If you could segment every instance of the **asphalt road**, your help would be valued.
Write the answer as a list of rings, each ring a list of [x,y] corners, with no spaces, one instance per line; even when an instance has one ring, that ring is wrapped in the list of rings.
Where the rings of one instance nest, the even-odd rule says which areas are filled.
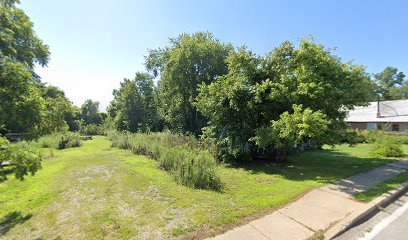
[[[406,209],[401,215],[397,216],[397,218],[393,221],[375,236],[374,236],[373,240],[383,240],[387,239],[392,240],[407,240],[408,238],[408,212]],[[408,206],[408,203],[406,203],[406,206]]]
[[[334,239],[339,240],[408,240],[408,192],[407,192],[401,196],[388,206],[380,211],[375,215],[369,219],[362,223],[352,228],[349,231]]]

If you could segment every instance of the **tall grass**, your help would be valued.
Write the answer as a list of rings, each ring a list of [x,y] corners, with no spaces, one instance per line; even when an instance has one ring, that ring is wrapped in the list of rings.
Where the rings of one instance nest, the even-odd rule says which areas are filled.
[[[78,133],[70,132],[67,132],[63,133],[56,133],[44,136],[38,139],[38,142],[41,148],[46,148],[63,149],[77,147],[81,146],[80,134]]]
[[[221,182],[216,172],[216,161],[211,153],[211,149],[209,145],[200,142],[192,136],[185,136],[168,133],[153,133],[149,134],[137,133],[130,133],[113,131],[108,133],[108,137],[111,141],[113,147],[117,147],[123,149],[129,149],[135,154],[147,156],[159,162],[161,168],[169,172],[174,177],[176,181],[183,185],[194,188],[219,190],[221,187]]]

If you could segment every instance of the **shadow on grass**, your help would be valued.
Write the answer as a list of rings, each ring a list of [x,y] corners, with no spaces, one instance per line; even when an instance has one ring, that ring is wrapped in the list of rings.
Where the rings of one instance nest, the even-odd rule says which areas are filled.
[[[259,173],[278,175],[288,180],[299,181],[306,181],[310,180],[319,182],[325,184],[331,183],[337,180],[355,175],[392,162],[393,160],[389,158],[373,157],[358,157],[335,150],[327,149],[319,150],[291,154],[286,161],[277,163],[272,160],[265,159],[254,160],[249,162],[229,163],[226,167],[241,168],[253,174],[261,174]]]
[[[14,227],[19,224],[21,224],[28,220],[32,217],[32,214],[28,214],[24,216],[21,212],[13,211],[4,216],[1,220],[0,218],[0,236],[5,234]]]

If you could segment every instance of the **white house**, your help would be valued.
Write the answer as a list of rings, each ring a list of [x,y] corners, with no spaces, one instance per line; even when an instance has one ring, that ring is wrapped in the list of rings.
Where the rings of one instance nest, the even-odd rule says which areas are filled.
[[[353,110],[349,112],[346,122],[350,123],[354,129],[383,129],[387,131],[400,132],[408,132],[408,100],[393,100],[395,101],[390,101],[370,102],[368,106],[364,107],[357,107]]]

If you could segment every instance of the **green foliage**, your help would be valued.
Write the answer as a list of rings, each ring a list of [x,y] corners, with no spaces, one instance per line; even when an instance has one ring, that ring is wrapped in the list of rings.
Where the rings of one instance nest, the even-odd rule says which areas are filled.
[[[38,38],[33,29],[33,24],[25,13],[20,9],[15,6],[18,1],[9,0],[0,2],[0,100],[0,126],[4,126],[1,132],[8,132],[29,133],[31,138],[57,131],[65,131],[68,127],[67,121],[72,119],[74,108],[61,90],[55,87],[42,84],[39,77],[35,74],[34,69],[35,63],[45,67],[49,58],[49,48]]]
[[[159,169],[157,162],[143,156],[134,155],[128,150],[110,148],[111,144],[105,137],[95,136],[94,140],[84,142],[83,146],[65,151],[58,151],[54,158],[47,158],[42,161],[43,169],[28,181],[21,182],[11,178],[0,185],[0,222],[16,210],[24,217],[32,213],[34,219],[21,223],[0,237],[7,239],[32,239],[36,233],[26,229],[41,229],[41,239],[55,239],[57,235],[64,239],[79,235],[85,239],[102,239],[107,238],[128,239],[132,238],[139,239],[147,238],[152,239],[192,239],[195,232],[202,233],[203,229],[217,229],[229,224],[236,224],[245,220],[245,216],[251,216],[272,211],[286,205],[312,189],[391,162],[396,160],[388,158],[373,158],[368,155],[369,145],[364,144],[353,147],[342,145],[320,151],[310,151],[289,156],[289,164],[276,165],[254,161],[232,166],[221,164],[217,166],[217,173],[221,177],[223,185],[222,192],[192,189],[176,183],[168,173]],[[64,215],[66,221],[53,221]],[[107,226],[104,230],[100,226]]]
[[[235,158],[247,155],[253,156],[259,153],[261,149],[257,142],[249,141],[259,134],[264,136],[255,138],[262,146],[265,138],[272,136],[265,135],[265,129],[271,128],[271,122],[281,129],[276,131],[274,139],[279,141],[272,145],[274,141],[270,139],[267,143],[271,143],[271,150],[277,149],[282,142],[298,142],[304,140],[315,138],[322,144],[336,144],[343,138],[348,127],[344,120],[348,110],[357,105],[364,105],[369,98],[371,93],[368,87],[371,83],[363,67],[342,62],[340,58],[332,54],[332,50],[325,49],[323,45],[316,43],[309,38],[300,40],[300,46],[296,49],[292,43],[284,42],[265,57],[260,57],[243,48],[228,57],[228,73],[209,85],[203,85],[199,90],[196,105],[199,112],[209,119],[208,126],[203,129],[203,137],[212,139],[220,150],[222,158]],[[294,111],[293,106],[302,106],[298,115],[298,119],[290,124],[280,119],[284,116],[288,121]],[[312,121],[304,122],[301,118],[303,111],[307,111]],[[312,123],[320,118],[322,122],[318,121],[316,127]],[[296,132],[300,129],[304,128],[302,132]]]
[[[35,132],[35,126],[41,123],[41,112],[44,110],[46,102],[41,96],[41,92],[33,78],[32,73],[25,68],[24,64],[17,62],[10,57],[4,57],[0,52],[0,125],[4,125],[4,129],[16,132]]]
[[[49,47],[43,43],[41,39],[39,39],[33,29],[33,24],[23,10],[15,6],[20,1],[1,0],[0,3],[0,51],[3,57],[11,57],[14,61],[22,63],[32,70],[34,68],[34,64],[39,64],[43,66],[47,64],[49,57]]]
[[[408,98],[408,83],[405,79],[405,74],[402,72],[398,72],[398,69],[394,67],[387,67],[380,73],[374,74],[374,79],[378,86],[377,92],[380,94],[383,100],[396,100],[406,98]]]
[[[376,140],[379,134],[383,134],[379,131],[366,130],[354,129],[356,130],[351,130],[354,136],[352,137],[354,137],[352,141],[354,143],[374,143]]]
[[[0,182],[7,180],[7,176],[11,174],[15,175],[16,179],[20,180],[24,180],[24,177],[30,174],[33,175],[41,168],[41,162],[42,158],[40,153],[36,152],[27,142],[20,142],[16,144],[9,144],[8,140],[3,137],[0,137]]]
[[[221,183],[215,169],[217,163],[212,156],[210,148],[208,145],[198,142],[193,136],[183,136],[164,132],[147,134],[137,133],[129,133],[113,131],[108,134],[113,146],[123,149],[129,149],[135,154],[147,156],[159,162],[160,166],[174,177],[176,181],[185,186],[203,189],[208,189],[219,190],[221,187]]]
[[[81,127],[80,132],[80,134],[85,135],[93,136],[94,135],[104,135],[104,130],[102,125],[90,124],[91,125],[86,125]]]
[[[312,139],[317,142],[323,142],[326,137],[325,133],[326,133],[330,121],[326,120],[326,115],[319,111],[314,112],[309,108],[303,110],[301,105],[293,105],[293,113],[285,112],[281,114],[279,120],[272,121],[270,126],[257,129],[256,136],[250,139],[256,143],[260,148],[272,149],[274,156],[276,160],[281,160],[285,159],[287,153],[293,146],[297,146],[310,139]]]
[[[69,132],[65,132],[63,133],[56,133],[47,135],[40,138],[38,140],[40,147],[45,148],[64,149],[69,148],[80,147],[81,145],[81,140],[80,135],[79,133]]]
[[[41,119],[40,123],[35,125],[35,132],[37,136],[40,136],[53,133],[54,132],[61,132],[68,131],[72,126],[73,122],[78,110],[73,104],[73,103],[66,98],[64,92],[60,89],[54,86],[49,86],[41,85],[40,87],[45,104],[44,103],[44,108],[40,113]]]
[[[102,117],[99,111],[99,103],[98,101],[94,101],[90,99],[87,99],[82,105],[80,110],[81,112],[80,117],[83,122],[83,124],[87,125],[94,124],[101,124],[102,122]]]
[[[374,145],[371,151],[370,150],[370,154],[374,156],[391,157],[400,157],[404,156],[403,151],[401,147],[401,143],[395,138],[393,136],[387,135],[382,132],[378,132],[376,136],[374,141]]]
[[[113,95],[114,95],[114,99],[108,108],[108,112],[117,130],[124,130],[132,132],[147,132],[151,130],[156,131],[162,129],[157,113],[157,109],[155,96],[156,92],[153,81],[153,76],[149,75],[149,74],[137,72],[134,80],[125,79],[118,90],[114,90]]]
[[[368,144],[375,143],[378,139],[385,138],[392,138],[394,142],[400,145],[405,144],[403,145],[408,145],[408,135],[404,134],[395,134],[390,132],[386,132],[378,130],[372,131],[374,130],[361,130],[357,129],[355,130],[351,130],[351,132],[354,138],[352,141],[354,144],[361,143],[370,143]]]
[[[391,136],[396,139],[396,140],[398,143],[408,145],[408,135],[404,134],[390,134],[390,136]]]
[[[182,34],[176,38],[170,39],[170,45],[162,49],[149,50],[149,54],[146,58],[146,68],[155,75],[160,77],[158,84],[158,111],[160,116],[164,121],[167,127],[174,132],[190,132],[196,134],[200,133],[202,127],[206,124],[206,119],[198,112],[193,104],[198,94],[198,86],[209,84],[217,80],[221,76],[227,73],[227,66],[226,59],[229,53],[233,51],[233,47],[229,44],[225,44],[214,38],[212,34],[207,32],[199,32],[192,34]]]
[[[61,136],[59,141],[57,149],[64,149],[69,148],[80,147],[81,145],[81,139],[79,133],[67,132]]]

